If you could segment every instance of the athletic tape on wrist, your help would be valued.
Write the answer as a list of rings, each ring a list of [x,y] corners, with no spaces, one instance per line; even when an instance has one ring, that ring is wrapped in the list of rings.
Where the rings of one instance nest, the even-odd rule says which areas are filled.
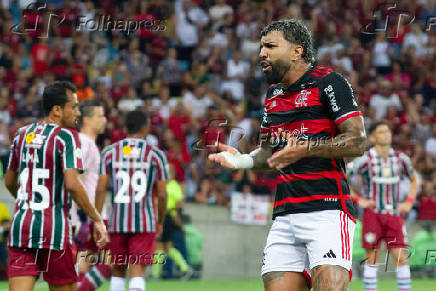
[[[254,162],[253,158],[248,154],[241,154],[238,152],[237,154],[233,154],[229,152],[224,151],[218,154],[222,156],[226,159],[227,163],[228,162],[236,168],[238,169],[249,168],[253,168]]]

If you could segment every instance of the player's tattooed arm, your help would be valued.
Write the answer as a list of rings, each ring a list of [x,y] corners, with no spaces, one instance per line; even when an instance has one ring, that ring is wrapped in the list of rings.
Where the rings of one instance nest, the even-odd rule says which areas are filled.
[[[348,290],[349,280],[349,275],[347,270],[342,267],[333,265],[321,265],[323,266],[318,266],[312,269],[312,275],[313,291],[344,291]]]
[[[272,157],[272,147],[270,143],[269,142],[269,135],[266,133],[260,133],[259,138],[260,136],[260,146],[249,154],[252,156],[254,162],[253,165],[253,170],[262,171],[264,171],[275,170],[270,168],[267,162],[268,158]]]
[[[367,146],[367,140],[362,116],[354,116],[340,123],[338,127],[340,134],[333,138],[320,142],[315,146],[311,146],[310,141],[307,147],[307,156],[327,158],[357,157],[363,155]]]
[[[279,169],[283,168],[305,157],[336,158],[351,157],[355,157],[363,155],[367,146],[367,141],[362,117],[356,116],[357,117],[352,117],[340,123],[338,127],[340,134],[333,138],[319,140],[299,141],[288,132],[279,130],[281,137],[287,140],[287,145],[281,150],[275,153],[268,159],[268,163],[271,168],[275,167]]]
[[[18,173],[14,171],[8,169],[6,172],[5,177],[5,185],[6,187],[14,198],[18,197],[17,196],[18,186]]]

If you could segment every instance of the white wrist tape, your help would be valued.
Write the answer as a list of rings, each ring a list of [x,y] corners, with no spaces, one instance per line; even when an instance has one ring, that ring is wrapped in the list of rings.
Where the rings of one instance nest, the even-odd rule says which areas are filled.
[[[231,154],[230,152],[223,151],[225,152],[220,152],[219,155],[223,156],[226,160],[236,168],[242,169],[243,168],[253,168],[254,162],[253,158],[248,154],[243,154],[239,153],[235,154]]]

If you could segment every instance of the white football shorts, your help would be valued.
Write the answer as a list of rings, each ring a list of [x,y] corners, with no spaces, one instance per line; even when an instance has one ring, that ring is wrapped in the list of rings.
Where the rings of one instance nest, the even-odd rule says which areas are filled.
[[[309,272],[313,268],[320,265],[336,265],[341,266],[350,271],[352,263],[352,251],[355,223],[342,210],[325,210],[313,212],[289,214],[276,217],[270,230],[264,250],[261,274],[263,275],[269,272],[278,271]]]

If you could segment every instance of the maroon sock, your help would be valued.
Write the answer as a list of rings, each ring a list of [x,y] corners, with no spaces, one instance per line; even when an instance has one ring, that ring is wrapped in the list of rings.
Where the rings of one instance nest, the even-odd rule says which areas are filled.
[[[86,276],[84,276],[80,283],[80,284],[77,289],[79,291],[93,291],[95,290],[95,286],[90,282]]]

